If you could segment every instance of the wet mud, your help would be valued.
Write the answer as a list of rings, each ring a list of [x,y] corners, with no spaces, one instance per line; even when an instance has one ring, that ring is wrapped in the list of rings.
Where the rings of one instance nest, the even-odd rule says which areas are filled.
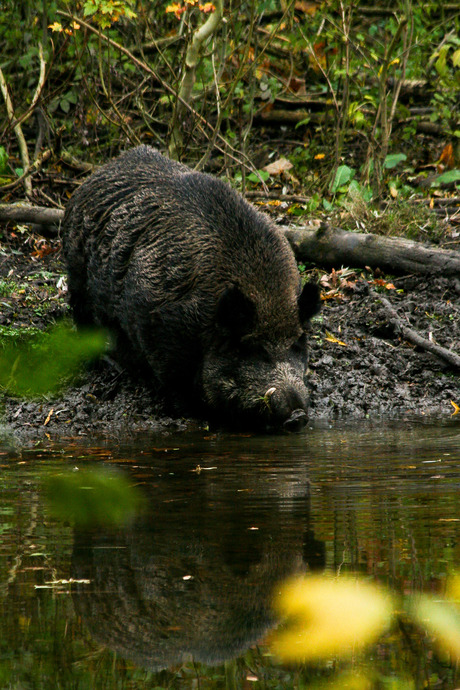
[[[310,401],[309,420],[398,418],[424,416],[450,417],[460,403],[460,373],[443,360],[401,338],[391,325],[379,298],[382,294],[396,310],[401,321],[415,330],[424,338],[456,352],[460,352],[460,280],[454,277],[412,275],[398,277],[348,271],[343,279],[340,274],[322,275],[323,305],[321,313],[313,319],[310,330]],[[159,431],[178,430],[195,425],[206,428],[206,421],[172,416],[145,381],[136,380],[110,359],[106,357],[82,371],[72,385],[57,395],[32,400],[2,395],[0,423],[4,442],[23,445],[41,439],[86,436],[122,436],[148,430]],[[44,328],[69,315],[62,277],[64,273],[59,240],[40,242],[31,234],[25,238],[10,235],[0,254],[0,280],[9,287],[1,296],[0,327],[8,329]]]

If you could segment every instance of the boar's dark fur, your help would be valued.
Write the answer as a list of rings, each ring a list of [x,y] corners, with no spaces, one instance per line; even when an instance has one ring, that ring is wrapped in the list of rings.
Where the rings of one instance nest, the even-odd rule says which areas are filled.
[[[304,381],[307,359],[305,328],[310,317],[319,309],[318,287],[308,282],[302,290],[295,259],[286,239],[267,219],[224,182],[172,161],[145,145],[125,153],[96,172],[74,193],[65,211],[63,245],[68,270],[70,301],[77,325],[97,324],[111,329],[117,335],[118,349],[147,374],[150,386],[172,400],[176,410],[210,415],[222,422],[296,427],[305,423],[308,397]]]

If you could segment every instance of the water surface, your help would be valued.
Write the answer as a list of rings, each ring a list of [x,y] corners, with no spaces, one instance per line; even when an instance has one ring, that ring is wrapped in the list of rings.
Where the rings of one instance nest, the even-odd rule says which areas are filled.
[[[255,436],[199,431],[175,435],[141,436],[124,441],[69,439],[66,443],[42,445],[17,453],[2,451],[2,499],[0,507],[0,541],[1,623],[0,688],[311,687],[348,687],[340,673],[362,674],[361,687],[423,688],[458,688],[455,668],[446,654],[433,648],[427,634],[404,617],[368,652],[345,662],[331,660],[295,667],[282,665],[271,653],[270,640],[279,622],[271,608],[272,594],[286,577],[306,571],[359,574],[405,597],[426,591],[442,597],[448,575],[460,567],[460,424],[455,419],[433,422],[318,424],[297,435]],[[79,527],[51,516],[42,488],[47,477],[81,471],[89,467],[117,469],[143,494],[143,510],[126,524],[115,528],[92,525]]]

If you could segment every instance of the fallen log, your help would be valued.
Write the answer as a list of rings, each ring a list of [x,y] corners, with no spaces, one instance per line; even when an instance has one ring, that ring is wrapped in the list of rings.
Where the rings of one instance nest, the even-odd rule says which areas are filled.
[[[312,230],[296,227],[281,227],[289,241],[299,261],[311,263],[328,268],[346,266],[356,268],[367,267],[376,267],[393,274],[413,273],[418,274],[440,273],[460,277],[460,252],[456,251],[427,247],[420,243],[400,237],[394,238],[369,234],[349,232],[323,224],[318,229]]]
[[[50,208],[39,206],[34,206],[27,204],[18,203],[16,204],[0,204],[0,222],[5,222],[28,223],[46,226],[58,226],[62,220],[65,212],[61,209]]]
[[[313,230],[305,228],[280,226],[290,243],[299,261],[312,263],[326,268],[346,266],[357,268],[368,266],[376,267],[393,274],[413,273],[418,274],[440,273],[460,277],[460,252],[455,250],[447,250],[424,246],[423,244],[400,237],[392,238],[370,234],[348,232],[322,223],[319,228]],[[33,223],[49,229],[52,233],[59,226],[64,214],[64,210],[23,204],[0,204],[0,222]]]

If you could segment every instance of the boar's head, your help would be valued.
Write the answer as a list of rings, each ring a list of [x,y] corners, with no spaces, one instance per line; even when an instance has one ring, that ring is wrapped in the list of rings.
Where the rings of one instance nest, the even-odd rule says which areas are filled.
[[[274,427],[295,430],[301,428],[307,421],[308,394],[305,382],[308,360],[305,328],[309,319],[319,311],[319,287],[312,283],[306,283],[297,300],[296,329],[284,336],[274,329],[275,337],[270,337],[270,328],[261,329],[256,327],[258,318],[256,301],[243,293],[238,286],[233,285],[225,289],[218,302],[215,315],[215,335],[203,361],[202,384],[205,401],[210,410],[228,423],[245,426]]]

